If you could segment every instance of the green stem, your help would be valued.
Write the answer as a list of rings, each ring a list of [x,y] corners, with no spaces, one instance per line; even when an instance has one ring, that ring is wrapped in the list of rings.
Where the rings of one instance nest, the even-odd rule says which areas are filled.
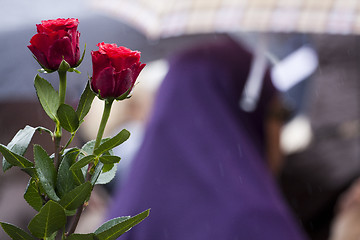
[[[77,210],[75,216],[73,217],[73,221],[69,230],[67,234],[68,236],[75,232],[77,226],[80,219],[80,217],[82,213],[83,209],[83,205],[81,205]]]
[[[57,231],[57,236],[56,234],[55,240],[62,240],[63,238],[64,233],[64,229],[64,228]]]
[[[101,121],[99,127],[96,139],[95,141],[94,150],[100,145],[102,138],[104,133],[105,127],[109,118],[112,105],[114,99],[107,99],[106,101],[105,99],[105,104],[103,113]],[[75,230],[80,219],[80,217],[83,211],[84,206],[83,205],[79,207],[78,207],[77,211],[73,219],[73,221],[67,234],[69,235],[73,233],[74,233]],[[91,177],[90,169],[92,168],[92,164],[90,163],[86,177],[86,181],[89,181]]]
[[[111,99],[109,100],[105,100],[105,104],[103,113],[102,117],[98,131],[94,147],[94,151],[100,145],[103,135],[110,113],[113,101],[115,100]]]
[[[93,150],[93,152],[98,148],[101,142],[108,119],[109,118],[112,105],[114,99],[107,99],[103,102],[105,103],[102,118],[99,127]],[[88,169],[86,177],[86,181],[89,181],[91,178],[91,170],[93,166],[93,163],[90,163],[88,167]]]
[[[61,159],[60,151],[60,147],[61,135],[59,136],[55,136],[54,139],[55,153],[54,151],[55,155],[55,168],[57,171],[60,165]]]
[[[62,134],[62,130],[59,121],[56,121],[56,127],[54,136],[55,152],[55,166],[57,170],[61,162],[61,155],[59,154],[60,150],[60,145]],[[66,71],[58,71],[59,77],[59,106],[65,102],[66,88]]]
[[[60,105],[64,103],[65,103],[66,88],[67,82],[66,77],[67,71],[58,71],[59,77],[59,91]]]
[[[75,136],[75,133],[72,133],[70,138],[66,144],[62,149],[60,152],[60,154],[62,154],[66,148],[70,145]]]

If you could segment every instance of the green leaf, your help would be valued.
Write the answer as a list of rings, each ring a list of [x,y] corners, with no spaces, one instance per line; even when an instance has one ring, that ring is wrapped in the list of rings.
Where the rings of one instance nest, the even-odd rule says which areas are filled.
[[[56,185],[57,192],[60,198],[65,194],[69,192],[77,186],[75,185],[81,185],[74,180],[74,176],[72,171],[70,170],[70,166],[75,163],[75,161],[79,153],[79,149],[75,148],[74,148],[69,151],[66,152],[63,157],[58,171]]]
[[[40,102],[44,110],[51,119],[58,122],[56,113],[59,106],[59,97],[58,93],[57,93],[49,82],[42,78],[38,75],[36,75],[34,83],[36,90],[37,95]]]
[[[119,145],[128,139],[130,135],[130,132],[125,129],[122,130],[122,131],[117,134],[117,135],[102,143],[98,148],[94,150],[94,154],[98,156],[99,156],[105,152],[110,150]]]
[[[33,235],[38,238],[43,239],[49,237],[53,234],[60,229],[65,226],[66,222],[66,217],[65,212],[62,206],[54,201],[50,200],[42,207],[40,211],[29,223],[28,228]]]
[[[104,155],[99,158],[99,159],[102,163],[107,164],[111,164],[118,163],[121,159],[120,157],[116,156],[106,155]]]
[[[115,164],[104,164],[103,168],[102,169],[102,173],[104,173],[108,172],[114,168]]]
[[[89,81],[88,81],[86,86],[80,98],[80,99],[76,112],[80,121],[81,122],[88,113],[91,107],[93,101],[96,94],[91,90]]]
[[[76,234],[72,234],[66,239],[69,240],[98,240],[98,239],[94,233],[82,234],[74,233]]]
[[[74,189],[63,196],[59,203],[61,205],[67,210],[71,211],[76,209],[86,201],[89,197],[92,190],[92,186],[89,182],[85,182],[85,183],[75,188]]]
[[[79,170],[70,170],[72,174],[74,182],[75,185],[77,186],[83,184],[85,181],[85,177],[86,171],[85,174],[82,170],[78,169]],[[82,152],[84,151],[81,149],[79,157],[82,156],[82,157],[84,156]],[[69,153],[73,150],[66,150],[65,149],[65,153],[66,155],[68,151],[69,151]],[[71,165],[76,161],[74,159],[74,161]],[[69,167],[70,169],[70,166]]]
[[[29,182],[24,194],[24,198],[28,203],[31,207],[33,207],[36,211],[40,211],[43,205],[43,201],[38,189],[38,187],[35,180],[31,178],[29,181]]]
[[[108,221],[102,225],[97,229],[96,228],[95,234],[98,234],[110,229],[110,228],[115,226],[115,225],[123,222],[131,218],[131,216],[122,216],[124,217],[120,217],[114,218]]]
[[[76,113],[72,107],[66,104],[61,104],[58,109],[57,112],[57,116],[59,120],[62,127],[66,130],[71,133],[73,133],[78,129],[79,125],[79,121],[78,117]]]
[[[0,145],[0,151],[7,162],[9,162],[11,165],[20,167],[21,168],[27,168],[32,167],[35,165],[30,161],[28,160],[24,157],[11,151],[5,146],[1,144]]]
[[[102,171],[100,174],[100,175],[97,180],[95,184],[106,184],[113,180],[115,178],[117,169],[117,165],[115,165],[110,169],[112,170]]]
[[[50,198],[56,201],[60,200],[55,191],[56,171],[53,162],[44,149],[39,145],[34,145],[34,154],[35,166],[40,182],[46,193]]]
[[[30,177],[35,178],[37,179],[38,177],[37,178],[37,173],[35,167],[30,167],[21,169],[23,171],[27,173]]]
[[[96,184],[99,177],[102,171],[102,169],[104,165],[103,163],[99,162],[96,166],[93,174],[91,178],[91,184],[94,185]]]
[[[73,177],[75,185],[80,185],[85,182],[85,177],[86,171],[84,174],[83,171],[80,169],[76,170],[72,170]]]
[[[45,128],[41,127],[37,127],[35,128],[30,126],[26,126],[25,128],[18,131],[11,141],[7,146],[7,148],[13,152],[23,156],[25,153],[29,145],[36,130],[43,130],[51,133],[51,131]],[[3,170],[4,172],[13,166],[4,158],[3,161]]]
[[[131,216],[121,216],[123,217],[118,217],[110,220],[105,223],[98,228],[95,232],[95,234],[98,234],[110,229],[110,228],[127,220],[131,218]]]
[[[46,240],[55,240],[57,233],[58,232],[54,232],[50,237],[46,238]]]
[[[99,240],[115,240],[124,233],[142,221],[149,215],[150,209],[147,210],[135,216],[126,219],[123,217],[113,219],[105,223],[96,230],[95,233]]]
[[[80,152],[80,156],[84,157],[88,155],[92,155],[94,146],[95,144],[95,140],[90,140],[92,141],[89,141],[83,145]]]
[[[82,158],[78,161],[73,164],[70,168],[70,170],[75,170],[80,169],[88,164],[93,161],[96,157],[95,155],[89,155],[87,156],[86,156]]]
[[[106,184],[113,180],[116,175],[117,168],[115,164],[110,171],[108,168],[106,171],[103,171],[104,165],[103,163],[99,162],[95,168],[94,174],[93,175],[91,179],[91,182],[93,185],[98,184]]]
[[[20,228],[17,227],[11,224],[6,223],[2,222],[0,222],[0,224],[5,232],[12,238],[10,239],[17,240],[36,240],[32,236]]]
[[[91,155],[93,152],[94,147],[95,143],[95,140],[88,141],[90,142],[85,143],[81,150],[79,158],[81,159],[81,157],[85,157],[85,155]],[[92,177],[91,182],[94,185],[96,182],[102,170],[103,164],[104,163],[99,162],[95,168],[95,171]],[[110,150],[106,152],[103,154],[111,155],[113,154],[112,150]],[[102,143],[108,140],[108,138],[104,139],[102,139],[101,142]],[[86,174],[86,169],[81,169],[85,171],[84,174]]]
[[[90,140],[92,141],[89,141],[82,146],[84,147],[82,147],[80,152],[80,156],[92,155],[93,154],[93,150],[95,145],[95,140]],[[106,138],[101,140],[101,144],[110,139],[108,138]],[[104,154],[113,155],[111,150],[107,152]]]
[[[19,130],[17,133],[8,145],[7,144],[8,149],[9,149],[18,154],[23,155],[26,151],[30,143],[35,132],[38,128],[35,128],[27,125],[25,128]]]

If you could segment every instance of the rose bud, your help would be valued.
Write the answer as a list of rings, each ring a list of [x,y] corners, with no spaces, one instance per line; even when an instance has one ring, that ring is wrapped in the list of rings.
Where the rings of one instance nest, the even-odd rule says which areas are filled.
[[[77,30],[78,24],[79,23],[78,19],[71,18],[67,19],[60,19],[41,21],[41,24],[37,24],[37,33],[31,38],[30,43],[32,43],[28,47],[41,66],[45,69],[53,70],[57,70],[63,59],[73,68],[78,66],[80,57],[79,42],[79,38],[80,34]]]
[[[133,51],[125,47],[114,44],[108,44],[104,42],[97,44],[99,51],[91,51],[93,68],[93,75],[91,81],[91,87],[94,92],[99,95],[99,97],[103,99],[108,98],[113,98],[119,100],[126,98],[132,89],[139,74],[146,64],[142,64],[140,61],[141,52],[137,51]]]

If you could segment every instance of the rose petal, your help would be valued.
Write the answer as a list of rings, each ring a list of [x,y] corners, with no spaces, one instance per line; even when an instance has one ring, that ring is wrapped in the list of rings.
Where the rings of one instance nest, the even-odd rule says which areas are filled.
[[[141,53],[137,51],[133,51],[127,48],[121,46],[119,47],[115,44],[108,44],[103,42],[97,44],[100,50],[92,52],[93,71],[92,88],[96,93],[100,93],[100,97],[105,98],[118,98],[129,90],[131,91],[139,74],[146,65],[139,62]],[[108,69],[111,68],[111,71]]]
[[[51,40],[48,35],[42,34],[37,34],[33,36],[30,41],[31,45],[32,45],[37,49],[45,54],[46,54],[49,48],[52,43]]]
[[[93,51],[91,52],[93,67],[93,78],[96,79],[98,75],[103,69],[107,67],[111,67],[111,65],[110,61],[106,55],[102,54],[98,51]]]
[[[128,90],[132,88],[133,84],[133,80],[132,76],[133,76],[132,70],[128,68],[120,72],[115,73],[115,80],[114,97],[116,98],[120,96]]]
[[[136,63],[139,62],[140,56],[138,56],[134,54],[129,54],[127,55],[109,55],[109,57],[112,63],[112,65],[116,70],[117,71],[122,71],[128,68],[129,68]]]
[[[115,68],[117,72],[119,72],[131,67],[134,64],[140,60],[140,52],[137,51],[133,51],[125,47],[121,46],[119,47],[115,44],[107,44],[103,42],[96,45],[99,47],[99,52],[108,56],[111,62],[113,67]]]
[[[73,48],[74,54],[75,59],[76,63],[80,60],[80,49],[79,44],[80,32],[77,31],[73,34],[75,35],[70,35],[70,36],[72,40],[72,44],[71,44]]]
[[[114,97],[115,80],[114,79],[114,68],[110,67],[106,67],[108,68],[104,68],[98,75],[97,78],[93,78],[91,83],[92,87],[92,88],[95,92],[99,93],[102,98]]]
[[[70,18],[67,19],[59,18],[55,20],[50,20],[42,21],[41,24],[37,24],[37,30],[38,34],[34,35],[30,41],[31,45],[27,47],[33,52],[33,53],[41,64],[50,69],[54,70],[58,69],[59,65],[63,58],[69,63],[71,67],[75,67],[78,62],[80,58],[79,39],[80,34],[77,30],[78,23],[79,23],[78,19]]]
[[[46,68],[49,68],[49,65],[47,61],[47,57],[44,54],[44,53],[39,50],[33,45],[28,45],[30,46],[27,46],[32,53],[36,58],[39,63],[40,61],[40,64]]]
[[[77,28],[77,27],[79,23],[78,19],[70,18],[67,19],[59,18],[55,20],[45,20],[41,22],[41,25],[44,30],[45,28],[45,31],[55,31],[64,30],[72,28]]]
[[[115,73],[115,91],[114,89],[115,94],[115,98],[120,96],[130,89],[130,91],[133,87],[139,74],[146,64],[142,64],[138,62],[129,68],[124,70],[120,72]]]
[[[48,59],[49,65],[53,67],[50,69],[54,69],[56,70],[59,66],[64,57],[65,61],[67,61],[71,67],[75,66],[77,62],[76,61],[70,40],[69,38],[65,37],[54,42],[52,46],[50,47],[49,52],[49,57]]]
[[[143,63],[139,62],[138,63],[133,65],[132,67],[133,77],[135,80],[133,81],[137,81],[136,80],[138,76],[142,70],[146,65],[147,64],[141,64]]]

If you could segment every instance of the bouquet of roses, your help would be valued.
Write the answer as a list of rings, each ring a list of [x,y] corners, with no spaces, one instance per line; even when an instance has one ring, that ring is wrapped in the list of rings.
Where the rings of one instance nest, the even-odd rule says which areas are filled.
[[[145,65],[140,62],[140,52],[117,46],[114,44],[98,43],[99,50],[91,52],[93,67],[93,74],[87,83],[79,101],[76,109],[65,103],[67,72],[81,73],[76,69],[81,63],[85,54],[85,50],[80,58],[78,23],[78,19],[57,19],[44,21],[37,25],[37,33],[31,39],[28,47],[42,68],[40,72],[47,73],[58,72],[59,78],[58,91],[46,80],[38,75],[35,76],[34,84],[39,101],[46,114],[54,121],[54,131],[39,126],[35,127],[27,126],[19,131],[7,146],[0,144],[0,151],[4,157],[2,163],[4,172],[13,167],[18,167],[31,178],[23,196],[28,204],[38,212],[28,224],[28,232],[11,224],[3,222],[0,223],[5,232],[14,240],[55,239],[82,240],[108,240],[115,239],[148,216],[149,209],[133,217],[126,216],[113,219],[103,224],[93,233],[80,234],[74,232],[83,211],[87,204],[95,184],[108,182],[115,176],[108,173],[113,171],[121,157],[112,155],[112,149],[129,139],[130,133],[124,129],[114,137],[103,139],[104,130],[114,101],[127,99],[134,86],[136,79]],[[69,147],[89,110],[95,95],[104,101],[104,110],[96,139],[85,144],[81,147]],[[24,157],[26,151],[36,130],[51,135],[54,144],[54,152],[49,154],[41,145],[33,145],[34,159],[30,160]],[[69,132],[69,138],[64,140],[63,131]]]

